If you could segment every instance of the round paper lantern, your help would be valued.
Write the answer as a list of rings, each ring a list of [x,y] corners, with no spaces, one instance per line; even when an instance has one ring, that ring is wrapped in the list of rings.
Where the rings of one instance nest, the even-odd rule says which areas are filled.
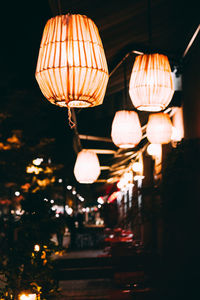
[[[164,113],[157,113],[155,114],[151,114],[148,121],[146,131],[147,137],[151,144],[166,144],[170,142],[171,141],[172,129],[172,124],[169,115]]]
[[[132,166],[132,170],[137,173],[138,171],[138,173],[142,173],[143,171],[143,164],[140,162],[134,162]]]
[[[138,115],[136,112],[123,110],[121,111],[117,111],[115,114],[112,125],[111,136],[114,144],[119,147],[122,148],[131,148],[136,146],[140,141],[142,137],[142,131]]]
[[[59,106],[80,107],[85,107],[94,106],[102,104],[105,93],[108,80],[108,69],[104,51],[100,36],[97,28],[93,21],[87,17],[82,15],[60,15],[50,19],[45,26],[41,42],[35,76],[38,83],[43,94],[50,102]]]
[[[130,97],[134,106],[139,110],[148,111],[160,111],[164,109],[170,102],[172,98],[174,91],[170,65],[167,56],[160,54],[146,54],[137,56],[134,63],[130,80],[129,87],[129,91]]]
[[[93,152],[85,149],[78,153],[76,161],[74,168],[74,174],[77,181],[81,183],[92,183],[96,181],[100,174],[100,166],[99,161],[97,155]]]
[[[183,111],[182,107],[177,107],[176,110],[175,114],[172,117],[172,126],[173,124],[172,133],[172,138],[171,136],[172,141],[178,142],[182,140],[184,137],[184,128],[183,115]]]
[[[161,144],[149,144],[147,148],[147,151],[149,155],[154,156],[160,157],[162,153],[162,148]]]

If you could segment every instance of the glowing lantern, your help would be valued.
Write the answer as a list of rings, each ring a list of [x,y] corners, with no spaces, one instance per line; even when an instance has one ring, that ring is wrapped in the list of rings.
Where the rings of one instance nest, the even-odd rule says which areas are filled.
[[[37,243],[35,246],[34,244],[34,250],[35,252],[39,252],[40,251],[40,247]]]
[[[100,36],[97,28],[93,21],[85,16],[81,15],[68,15],[60,15],[50,19],[45,26],[41,42],[35,75],[41,90],[44,95],[50,102],[59,106],[78,107],[85,107],[94,106],[102,104],[108,80],[108,69],[104,51]]]
[[[76,178],[77,181],[81,183],[92,183],[96,181],[100,174],[100,166],[99,161],[97,155],[93,152],[85,149],[78,153],[76,161],[74,168],[74,174]]]
[[[167,56],[160,54],[146,54],[137,56],[134,63],[130,80],[129,87],[129,91],[130,97],[134,106],[139,110],[150,111],[160,111],[164,109],[170,102],[172,98],[174,91],[170,65]]]
[[[158,113],[156,114],[151,114],[149,117],[148,124],[147,122],[147,127],[146,131],[148,140],[152,143],[155,144],[166,144],[170,142],[171,141],[172,129],[172,124],[169,115],[164,113]]]
[[[136,112],[123,110],[121,111],[117,111],[113,120],[111,134],[112,139],[114,144],[119,147],[122,148],[131,148],[136,146],[140,141],[142,137],[142,131],[138,115]]]
[[[37,300],[37,295],[35,294],[22,294],[19,296],[19,300]]]
[[[140,162],[134,162],[132,166],[132,170],[135,172],[142,173],[143,171],[143,164]]]
[[[149,144],[147,148],[147,151],[149,155],[154,156],[160,157],[162,153],[162,148],[161,144]]]
[[[176,142],[181,141],[184,137],[184,130],[183,115],[183,111],[182,107],[178,108],[177,108],[175,113],[172,117],[172,122],[173,126],[172,131],[172,135],[171,139]]]

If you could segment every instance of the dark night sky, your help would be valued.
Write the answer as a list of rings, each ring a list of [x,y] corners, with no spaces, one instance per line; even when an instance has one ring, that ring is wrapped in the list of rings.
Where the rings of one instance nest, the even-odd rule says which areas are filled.
[[[58,153],[64,153],[67,158],[67,153],[72,154],[71,147],[72,133],[67,123],[66,110],[57,107],[49,103],[42,94],[36,81],[35,76],[35,71],[40,43],[43,30],[46,22],[52,15],[48,1],[20,1],[16,2],[12,1],[11,8],[9,8],[9,3],[7,3],[7,10],[9,14],[4,15],[3,43],[1,43],[1,64],[0,73],[1,97],[0,108],[1,112],[6,112],[12,115],[12,120],[9,126],[18,129],[23,129],[26,136],[30,138],[30,141],[42,137],[56,137],[58,145]]]

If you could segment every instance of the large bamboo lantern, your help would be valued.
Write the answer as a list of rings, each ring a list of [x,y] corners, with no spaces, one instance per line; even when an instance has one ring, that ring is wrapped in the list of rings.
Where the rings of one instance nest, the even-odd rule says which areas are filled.
[[[156,113],[150,115],[149,118],[147,125],[146,132],[148,140],[153,144],[166,144],[170,142],[171,141],[172,131],[172,124],[169,115],[165,113]]]
[[[82,15],[68,15],[60,15],[50,19],[45,26],[41,42],[35,76],[43,94],[50,102],[59,106],[80,107],[85,107],[94,106],[102,104],[105,93],[108,80],[108,69],[104,51],[100,36],[97,28],[93,21],[87,17]]]
[[[178,107],[177,106],[176,111],[172,117],[172,126],[173,124],[172,133],[172,141],[177,142],[181,141],[184,137],[184,128],[183,113],[183,109],[182,107]]]
[[[148,111],[160,111],[164,109],[170,102],[172,98],[174,91],[170,65],[167,56],[160,54],[146,54],[137,56],[134,63],[130,80],[129,87],[129,91],[130,97],[134,106],[139,110]]]
[[[97,154],[89,150],[87,150],[85,149],[78,153],[74,168],[74,173],[76,180],[80,183],[92,183],[96,181],[100,174],[100,166]]]
[[[142,131],[138,115],[136,112],[132,111],[123,110],[121,111],[117,111],[114,117],[112,125],[111,136],[113,143],[117,146],[121,148],[131,148],[136,146],[140,141],[142,137]]]

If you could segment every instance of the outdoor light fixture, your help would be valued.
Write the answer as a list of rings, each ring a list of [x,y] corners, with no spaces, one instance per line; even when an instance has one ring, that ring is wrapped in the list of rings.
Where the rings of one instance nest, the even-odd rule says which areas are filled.
[[[32,163],[37,166],[38,166],[43,162],[43,158],[37,158],[33,160]]]
[[[40,250],[40,245],[36,244],[35,246],[34,244],[34,250],[35,252],[39,252]]]
[[[149,144],[147,148],[147,153],[152,156],[160,157],[162,153],[162,148],[161,144]]]
[[[149,118],[147,125],[146,131],[147,137],[150,142],[150,143],[157,144],[166,144],[170,142],[171,141],[172,131],[172,124],[169,115],[165,113],[156,113],[150,115]]]
[[[45,97],[52,103],[62,107],[89,107],[102,104],[106,89],[108,80],[108,69],[104,51],[101,39],[99,35],[98,29],[92,20],[84,15],[68,14],[66,15],[60,15],[50,19],[45,26],[41,42],[35,76],[41,90]]]
[[[140,141],[142,137],[142,131],[138,115],[135,111],[120,110],[122,111],[117,111],[113,120],[111,134],[112,139],[114,144],[119,147],[122,148],[131,148],[136,146]]]
[[[139,162],[134,162],[132,166],[132,170],[135,172],[139,172],[142,173],[143,171],[143,164]]]
[[[37,300],[37,295],[35,294],[23,294],[19,295],[19,300]]]
[[[157,53],[153,54],[146,54],[137,56],[134,63],[130,80],[129,87],[129,91],[130,97],[134,106],[139,110],[144,111],[160,111],[167,107],[171,100],[174,92],[174,90],[171,72],[171,68],[167,56],[160,54]]]
[[[74,174],[77,181],[81,183],[92,183],[96,181],[100,174],[100,166],[97,154],[89,150],[83,149],[82,151],[78,153],[74,168]]]

